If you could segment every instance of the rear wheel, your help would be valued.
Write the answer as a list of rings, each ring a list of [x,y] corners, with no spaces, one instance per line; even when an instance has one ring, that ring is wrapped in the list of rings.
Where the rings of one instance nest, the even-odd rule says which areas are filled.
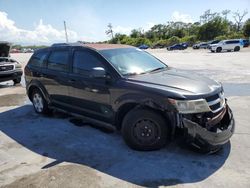
[[[43,114],[49,114],[50,110],[49,110],[47,101],[44,98],[40,90],[38,89],[34,89],[32,93],[32,100],[33,106],[36,112],[36,113]]]
[[[219,46],[216,50],[216,52],[221,52],[222,50],[221,46],[220,48]]]
[[[240,47],[238,46],[237,45],[234,49],[234,51],[240,51]]]
[[[163,117],[159,114],[154,111],[146,109],[135,109],[128,112],[128,113],[125,117],[122,124],[122,134],[124,139],[128,146],[132,148],[132,149],[145,151],[152,150],[156,150],[162,148],[167,142],[168,128],[167,123]]]
[[[13,80],[14,84],[15,85],[20,83],[21,82],[21,78],[17,78]]]

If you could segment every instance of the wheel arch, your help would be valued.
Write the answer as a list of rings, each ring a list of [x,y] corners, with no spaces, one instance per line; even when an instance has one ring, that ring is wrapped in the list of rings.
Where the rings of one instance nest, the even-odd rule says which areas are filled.
[[[118,130],[120,130],[122,127],[122,123],[125,116],[132,110],[136,108],[145,108],[149,110],[151,110],[160,114],[166,121],[170,121],[172,122],[169,118],[169,114],[165,108],[153,100],[151,99],[146,99],[148,100],[137,101],[139,100],[129,101],[123,102],[117,109],[115,117],[115,125]],[[172,124],[171,127],[169,128],[172,128]]]
[[[35,89],[38,89],[40,91],[47,102],[48,103],[50,103],[50,98],[48,93],[42,84],[38,81],[33,81],[28,85],[27,90],[27,94],[31,102],[32,100],[32,94]]]

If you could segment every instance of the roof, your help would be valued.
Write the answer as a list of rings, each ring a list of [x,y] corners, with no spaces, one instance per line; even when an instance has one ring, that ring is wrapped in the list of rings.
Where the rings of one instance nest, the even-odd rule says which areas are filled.
[[[52,47],[65,46],[81,46],[95,49],[96,50],[105,50],[110,49],[127,48],[134,48],[133,46],[118,44],[114,44],[98,43],[85,43],[87,44],[83,43],[55,43],[57,44],[53,44]]]
[[[104,50],[111,49],[126,48],[130,48],[133,46],[118,44],[104,44],[98,43],[94,43],[92,44],[83,44],[83,46],[84,46],[98,50]]]

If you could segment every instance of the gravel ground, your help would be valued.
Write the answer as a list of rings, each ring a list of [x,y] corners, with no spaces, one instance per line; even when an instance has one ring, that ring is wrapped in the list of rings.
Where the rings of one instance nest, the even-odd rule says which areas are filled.
[[[0,187],[130,187],[136,187],[140,186],[153,187],[165,186],[182,187],[250,187],[250,130],[249,123],[250,119],[248,110],[250,110],[250,49],[244,49],[240,52],[212,53],[205,50],[196,50],[188,49],[184,51],[148,50],[172,67],[193,71],[210,77],[223,83],[225,92],[236,119],[236,132],[229,143],[224,146],[223,150],[213,155],[204,155],[196,153],[185,148],[176,141],[172,142],[160,151],[148,152],[139,152],[131,150],[125,145],[119,132],[111,133],[86,124],[75,125],[70,118],[62,114],[57,114],[53,117],[43,117],[36,114],[25,94],[24,82],[18,86],[13,86],[11,82],[0,83]],[[12,56],[25,65],[31,54],[13,54]]]

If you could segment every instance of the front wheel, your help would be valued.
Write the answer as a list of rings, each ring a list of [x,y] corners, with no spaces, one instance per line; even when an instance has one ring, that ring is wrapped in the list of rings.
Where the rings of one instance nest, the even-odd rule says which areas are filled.
[[[50,110],[49,110],[47,101],[44,99],[43,95],[39,89],[34,89],[34,91],[32,93],[32,100],[33,106],[36,112],[36,113],[41,114],[49,114]]]
[[[144,151],[156,150],[162,148],[167,143],[168,131],[168,126],[166,120],[159,114],[152,110],[144,109],[135,109],[128,112],[128,113],[125,117],[122,123],[122,134],[124,139],[128,146],[132,148],[132,149]]]
[[[21,78],[17,78],[13,80],[14,84],[15,85],[20,83],[21,82]]]
[[[221,52],[222,50],[221,46],[220,48],[219,46],[216,50],[216,52]]]

